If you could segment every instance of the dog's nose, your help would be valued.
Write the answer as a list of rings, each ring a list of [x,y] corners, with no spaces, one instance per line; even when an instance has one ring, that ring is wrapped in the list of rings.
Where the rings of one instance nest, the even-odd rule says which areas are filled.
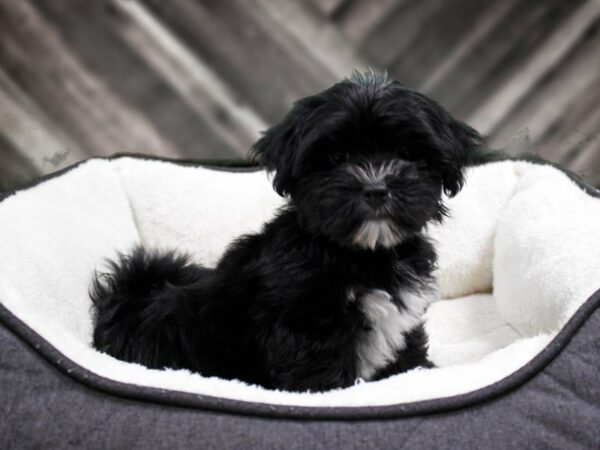
[[[365,197],[371,201],[376,202],[381,202],[385,200],[389,195],[389,191],[385,183],[381,182],[377,182],[375,183],[371,183],[367,185],[363,188],[363,193]]]

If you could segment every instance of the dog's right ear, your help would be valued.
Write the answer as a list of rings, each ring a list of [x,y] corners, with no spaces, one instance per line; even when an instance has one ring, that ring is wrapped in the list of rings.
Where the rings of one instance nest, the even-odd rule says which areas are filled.
[[[265,131],[263,135],[253,146],[250,152],[252,160],[259,163],[263,166],[270,172],[276,172],[273,181],[273,187],[280,195],[284,196],[293,193],[295,181],[293,175],[293,170],[295,155],[300,144],[300,131],[306,111],[301,105],[297,103],[281,122]]]

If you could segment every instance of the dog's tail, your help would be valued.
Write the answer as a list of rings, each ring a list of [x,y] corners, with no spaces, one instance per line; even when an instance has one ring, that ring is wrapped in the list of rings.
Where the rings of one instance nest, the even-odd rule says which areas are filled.
[[[139,363],[153,368],[174,367],[184,364],[185,357],[178,336],[185,324],[190,322],[193,314],[193,300],[186,289],[198,282],[212,270],[190,263],[187,257],[170,252],[147,251],[137,246],[130,255],[119,255],[117,260],[109,261],[110,269],[107,273],[96,273],[92,285],[90,294],[93,305],[94,326],[93,345],[99,350],[125,361]]]

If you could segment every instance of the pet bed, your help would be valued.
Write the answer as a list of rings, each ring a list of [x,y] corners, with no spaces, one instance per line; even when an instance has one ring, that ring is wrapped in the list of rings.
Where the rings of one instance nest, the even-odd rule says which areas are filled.
[[[262,170],[240,167],[211,167],[179,162],[129,156],[85,161],[25,189],[3,194],[0,205],[0,447],[153,448],[223,447],[232,448],[385,448],[506,447],[598,448],[600,444],[600,311],[600,206],[598,192],[550,166],[518,161],[494,162],[469,169],[465,189],[448,203],[451,214],[444,224],[427,230],[438,246],[441,301],[434,302],[427,315],[431,358],[438,368],[420,369],[372,383],[359,382],[350,388],[321,393],[292,393],[267,390],[239,382],[208,378],[182,370],[153,370],[114,359],[91,348],[92,322],[88,292],[93,272],[105,268],[102,261],[139,244],[151,247],[186,250],[197,262],[213,266],[228,243],[240,234],[258,230],[282,203]]]

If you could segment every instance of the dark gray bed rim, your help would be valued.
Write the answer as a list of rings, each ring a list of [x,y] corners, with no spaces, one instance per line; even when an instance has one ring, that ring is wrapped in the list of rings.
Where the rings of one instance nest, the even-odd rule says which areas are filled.
[[[41,356],[65,375],[74,379],[89,388],[111,395],[147,402],[237,414],[262,416],[274,418],[352,420],[390,419],[439,413],[462,409],[481,404],[519,388],[542,371],[563,351],[582,326],[600,307],[600,290],[597,290],[576,312],[550,343],[527,364],[503,379],[486,387],[461,395],[423,401],[381,406],[349,407],[302,407],[248,402],[117,382],[100,376],[82,367],[66,357],[38,334],[9,311],[4,305],[0,304],[0,322],[26,343]],[[217,170],[236,172],[245,172],[259,170],[258,166],[242,161],[177,160],[133,154],[119,154],[108,158],[91,158],[109,160],[124,157],[164,161],[182,165],[201,166]],[[63,174],[88,161],[88,159],[41,178],[19,189],[0,193],[0,202],[16,193]],[[587,185],[584,191],[593,196],[600,196],[595,188]]]

